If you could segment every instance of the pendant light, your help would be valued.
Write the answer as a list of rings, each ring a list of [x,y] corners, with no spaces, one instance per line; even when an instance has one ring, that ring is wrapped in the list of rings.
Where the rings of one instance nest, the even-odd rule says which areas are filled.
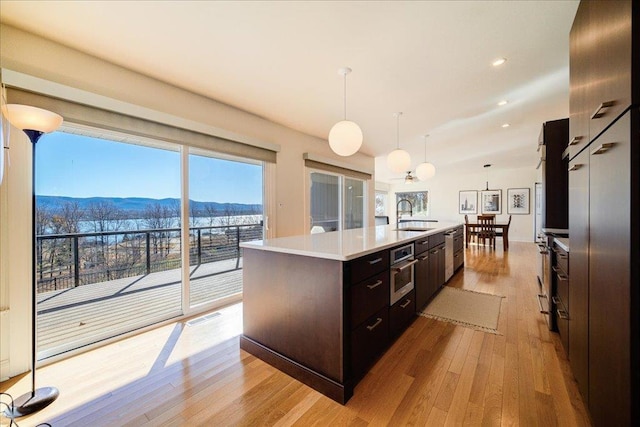
[[[429,135],[428,134],[424,136],[425,140],[425,161],[416,167],[416,174],[418,178],[422,181],[432,178],[435,174],[436,170],[434,165],[428,162],[427,163],[426,146],[427,145],[426,141]]]
[[[488,181],[489,175],[489,168],[493,165],[489,164],[485,164],[483,167],[487,170],[486,171],[487,178],[485,191],[489,191]]]
[[[338,73],[344,77],[344,120],[338,122],[330,130],[328,138],[330,147],[335,153],[341,156],[349,156],[355,154],[361,147],[363,140],[363,135],[361,129],[356,123],[347,120],[346,115],[346,77],[352,70],[347,67],[338,69]]]
[[[411,161],[410,155],[406,151],[399,148],[399,119],[403,112],[394,113],[394,117],[396,117],[397,125],[397,148],[390,153],[387,158],[387,164],[390,170],[396,173],[400,173],[405,172],[410,169]]]

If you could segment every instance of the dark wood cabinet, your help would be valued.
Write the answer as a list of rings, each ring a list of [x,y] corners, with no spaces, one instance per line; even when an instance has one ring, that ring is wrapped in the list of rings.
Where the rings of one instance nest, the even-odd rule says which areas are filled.
[[[390,292],[390,275],[389,271],[384,271],[376,275],[350,287],[350,303],[351,323],[352,327],[356,327],[363,322],[382,307],[388,305]]]
[[[539,149],[544,152],[543,160],[541,164],[542,172],[542,189],[543,193],[542,204],[542,227],[562,229],[568,228],[568,159],[562,155],[568,143],[569,127],[569,119],[561,119],[543,123],[539,139]]]
[[[617,1],[581,1],[570,34],[570,137],[587,135],[569,148],[570,166],[570,221],[571,253],[569,293],[569,360],[580,390],[589,408],[594,426],[629,425],[640,417],[640,378],[640,262],[640,228],[637,220],[640,216],[640,119],[638,109],[640,102],[640,0],[621,0]]]
[[[571,276],[571,283],[569,289],[569,298],[571,302],[569,326],[569,350],[568,357],[579,389],[584,399],[588,402],[588,312],[589,302],[588,275],[589,265],[588,261],[589,253],[589,153],[584,151],[569,162],[569,211],[571,264],[568,271]]]
[[[569,254],[561,245],[558,240],[553,240],[551,251],[553,251],[552,258],[553,282],[552,289],[554,289],[553,301],[555,308],[555,314],[556,324],[566,355],[569,355],[570,320],[571,312],[569,292],[570,284],[568,271],[569,261]]]
[[[444,243],[435,247],[429,251],[429,286],[428,291],[431,298],[445,283],[445,246]]]
[[[631,143],[630,138],[631,114],[628,113],[616,122],[587,148],[590,157],[589,178],[589,348],[589,409],[596,425],[630,425],[631,407],[630,369],[631,365],[631,281],[630,235],[631,217],[630,191],[631,185]]]
[[[416,310],[419,311],[424,308],[431,296],[430,275],[430,262],[429,251],[425,250],[424,252],[416,255],[417,262],[414,269],[414,282],[416,306]]]
[[[414,319],[416,311],[416,306],[415,289],[402,298],[391,307],[389,311],[390,325],[390,337],[394,338],[401,334],[412,320]]]
[[[379,356],[388,344],[389,334],[389,309],[386,305],[354,330],[351,337],[351,368],[353,377],[356,381],[363,376],[371,365]]]
[[[617,0],[613,1],[582,1],[579,7],[584,9],[584,16],[586,23],[583,28],[587,41],[581,46],[586,50],[585,55],[587,62],[582,72],[586,73],[586,87],[585,108],[589,118],[589,134],[592,141],[631,105],[632,97],[632,0]],[[579,11],[577,15],[583,16]]]

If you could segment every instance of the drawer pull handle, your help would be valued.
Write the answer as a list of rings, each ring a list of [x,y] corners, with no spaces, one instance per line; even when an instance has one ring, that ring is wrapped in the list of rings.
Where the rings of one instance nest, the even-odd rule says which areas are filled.
[[[541,301],[541,298],[548,298],[544,295],[540,294],[537,295],[539,308],[541,314],[549,314],[549,311],[543,309]]]
[[[565,254],[560,252],[556,252],[556,253],[559,258],[564,259],[568,258],[568,255]]]
[[[557,312],[556,310],[558,316],[563,320],[569,320],[569,317],[566,311],[558,309]]]
[[[370,265],[372,265],[382,261],[382,258],[381,257],[370,261],[368,261]]]
[[[394,271],[398,273],[407,268],[417,263],[420,260],[413,260],[409,262],[400,267],[397,267],[393,268]]]
[[[569,145],[575,145],[579,143],[582,139],[582,136],[575,136],[569,141]]]
[[[613,143],[603,143],[596,149],[590,154],[592,155],[596,155],[601,154],[612,148],[615,144]]]
[[[422,240],[424,241],[417,242],[417,244],[422,245],[428,245],[428,240]]]
[[[436,254],[440,251],[438,250],[435,250],[431,251],[431,254]]]
[[[367,326],[367,328],[369,331],[373,331],[376,327],[380,325],[381,322],[382,324],[382,318],[377,318],[374,324],[369,326]]]
[[[559,297],[555,296],[551,298],[553,299],[552,300],[554,304],[559,305],[561,304],[561,301]]]
[[[381,280],[379,280],[373,284],[367,285],[367,288],[371,290],[375,289],[383,283]]]
[[[411,303],[411,300],[409,299],[407,299],[405,303],[400,305],[400,307],[404,309],[405,308]]]
[[[427,260],[428,259],[428,255],[425,255],[418,258],[421,261]]]
[[[613,106],[616,103],[613,101],[607,101],[602,103],[601,103],[591,116],[591,120],[596,119],[601,117],[605,114],[602,110]]]
[[[579,169],[584,165],[582,164],[575,164],[567,169],[569,170],[567,171],[575,171]]]
[[[566,281],[568,280],[568,276],[565,275],[558,267],[554,266],[553,265],[552,269],[557,275],[560,280],[562,281]]]

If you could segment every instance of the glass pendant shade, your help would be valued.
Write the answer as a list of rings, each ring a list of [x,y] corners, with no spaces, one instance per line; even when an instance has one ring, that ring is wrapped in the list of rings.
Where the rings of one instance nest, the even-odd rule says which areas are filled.
[[[405,172],[410,169],[411,161],[409,153],[404,150],[400,149],[395,149],[388,155],[387,160],[387,165],[391,171],[397,173],[401,173]]]
[[[355,122],[344,120],[337,123],[331,128],[328,139],[331,149],[337,154],[341,156],[349,156],[355,154],[361,147],[363,140],[363,134],[360,128]]]
[[[3,106],[3,112],[8,121],[14,126],[22,130],[31,130],[44,133],[48,133],[56,130],[62,124],[63,120],[62,116],[47,110],[31,106],[16,104],[7,104]]]
[[[436,170],[434,165],[428,162],[424,162],[417,166],[416,170],[416,174],[418,178],[422,181],[424,181],[431,178],[435,175]]]

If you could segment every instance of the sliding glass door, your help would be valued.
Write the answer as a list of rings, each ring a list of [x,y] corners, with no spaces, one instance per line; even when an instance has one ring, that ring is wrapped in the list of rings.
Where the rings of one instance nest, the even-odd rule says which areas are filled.
[[[309,216],[310,220],[309,229],[310,233],[316,233],[365,227],[366,192],[366,184],[364,180],[344,176],[323,171],[309,170]]]

